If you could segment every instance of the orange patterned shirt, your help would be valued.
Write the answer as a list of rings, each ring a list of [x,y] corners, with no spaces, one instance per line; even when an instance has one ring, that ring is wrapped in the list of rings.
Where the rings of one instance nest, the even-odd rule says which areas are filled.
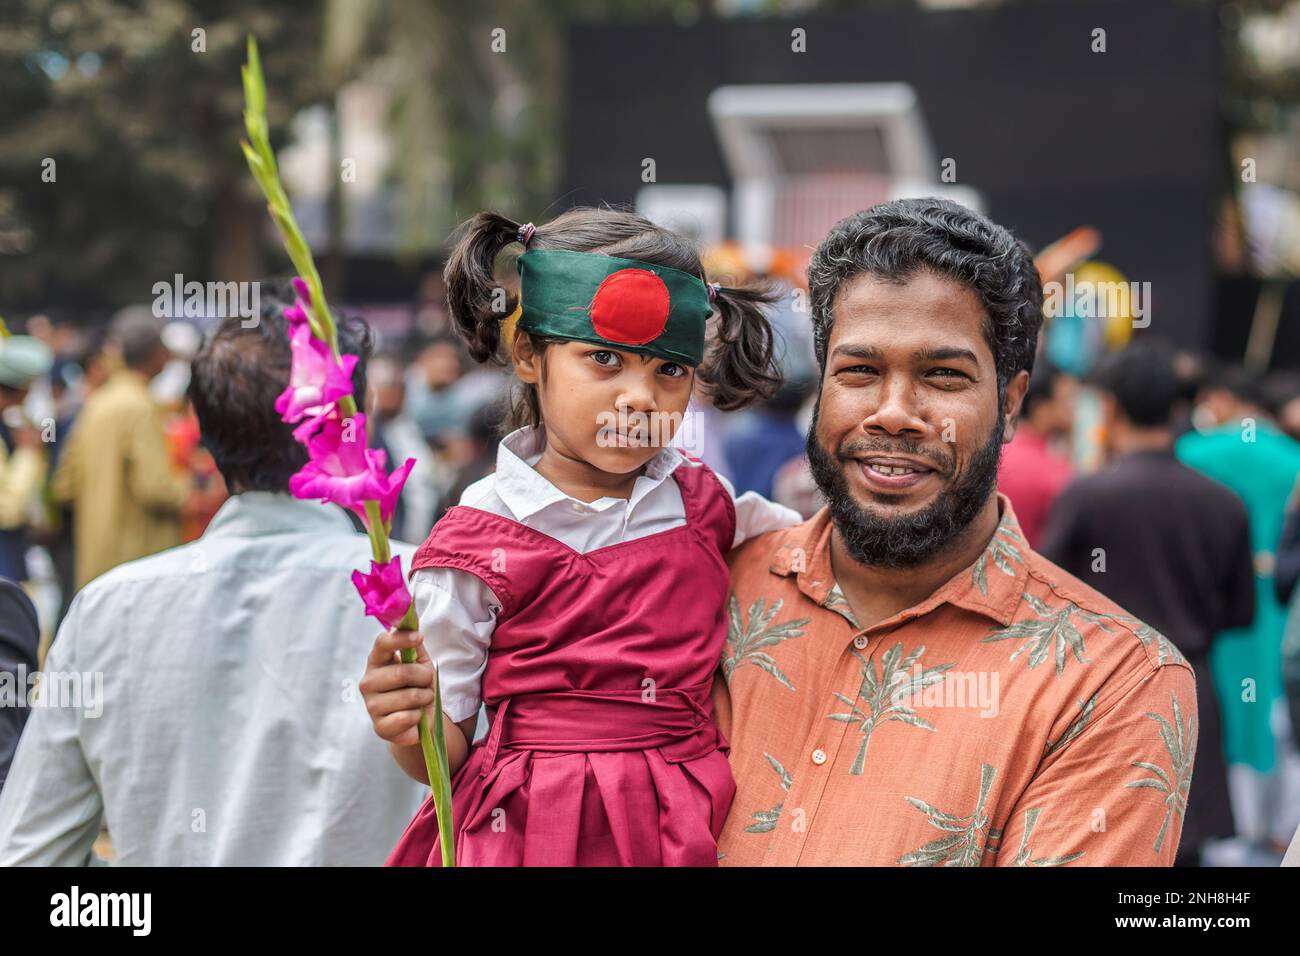
[[[859,627],[830,570],[828,508],[798,526],[753,538],[731,554],[730,632],[722,666],[731,695],[730,759],[738,790],[719,845],[720,865],[867,865],[942,866],[1170,865],[1179,842],[1195,751],[1197,706],[1193,670],[1170,641],[1028,548],[1007,498],[999,494],[1000,523],[982,556],[921,603],[865,629]]]

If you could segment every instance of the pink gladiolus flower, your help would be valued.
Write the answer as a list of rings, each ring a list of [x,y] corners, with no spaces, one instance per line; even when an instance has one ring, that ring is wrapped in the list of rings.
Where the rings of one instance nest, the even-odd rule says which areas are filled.
[[[300,302],[296,301],[294,304],[286,308],[283,313],[283,318],[289,323],[291,335],[296,326],[308,323],[308,317]]]
[[[345,354],[336,362],[328,345],[312,336],[310,327],[305,322],[293,324],[290,339],[292,359],[289,385],[276,401],[275,407],[286,423],[296,423],[305,418],[317,418],[328,415],[337,400],[352,393],[351,377],[359,357]]]
[[[296,276],[290,281],[299,299],[310,304],[312,300],[309,284],[303,278]]]
[[[366,446],[365,415],[360,413],[342,422],[338,417],[326,417],[319,431],[306,441],[310,461],[289,480],[289,490],[296,498],[326,500],[351,509],[362,507],[367,500],[381,500],[389,489],[381,458]]]
[[[411,603],[410,597],[401,568],[400,554],[383,566],[371,560],[371,573],[367,575],[357,571],[352,572],[352,580],[364,602],[366,613],[380,621],[388,629],[400,623]]]
[[[382,480],[385,489],[382,495],[378,496],[382,520],[386,526],[391,519],[408,476],[415,463],[415,458],[408,458],[405,463],[390,474],[385,475],[387,463],[386,453],[381,449],[367,449],[367,458],[372,458],[379,474],[384,476]],[[368,528],[369,520],[363,508],[353,508],[353,510]]]

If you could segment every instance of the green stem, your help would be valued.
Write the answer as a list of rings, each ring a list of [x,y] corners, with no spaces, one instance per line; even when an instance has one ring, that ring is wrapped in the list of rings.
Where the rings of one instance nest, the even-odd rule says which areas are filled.
[[[297,272],[308,284],[311,294],[308,318],[313,335],[328,344],[336,361],[340,359],[336,328],[323,293],[323,287],[314,259],[297,223],[278,175],[278,169],[269,141],[268,124],[265,111],[266,92],[255,40],[248,36],[248,61],[241,71],[245,97],[245,125],[250,139],[241,146],[251,171],[268,202],[268,209],[284,242],[285,248]],[[422,713],[419,720],[420,744],[435,805],[444,868],[455,866],[455,854],[450,783],[441,702],[440,679],[435,665],[433,712],[437,718],[431,731],[426,713]],[[387,529],[382,519],[379,501],[368,501],[364,504],[373,556],[378,563],[386,564],[392,559]],[[346,420],[355,416],[358,410],[354,396],[348,395],[338,400],[339,415]],[[419,622],[413,606],[409,605],[399,625],[402,630],[419,631]],[[401,650],[400,657],[404,663],[414,663],[418,654],[414,648]]]

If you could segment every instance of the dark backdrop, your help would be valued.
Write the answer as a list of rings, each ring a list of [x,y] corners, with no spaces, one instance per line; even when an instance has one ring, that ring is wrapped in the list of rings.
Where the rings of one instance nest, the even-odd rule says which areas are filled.
[[[641,159],[655,158],[658,183],[729,183],[707,113],[707,94],[723,84],[905,81],[916,89],[938,158],[956,158],[958,181],[981,191],[989,214],[1037,248],[1085,222],[1101,229],[1106,243],[1097,258],[1113,263],[1132,280],[1152,282],[1152,330],[1184,345],[1209,348],[1214,344],[1212,232],[1216,187],[1228,158],[1221,142],[1217,105],[1218,29],[1214,4],[1179,0],[1074,0],[943,12],[901,9],[771,19],[703,21],[688,27],[662,23],[577,24],[570,30],[563,172],[558,206],[632,201],[640,185]],[[796,25],[807,30],[807,53],[791,53],[790,32]],[[1091,53],[1092,29],[1107,30],[1107,53]]]

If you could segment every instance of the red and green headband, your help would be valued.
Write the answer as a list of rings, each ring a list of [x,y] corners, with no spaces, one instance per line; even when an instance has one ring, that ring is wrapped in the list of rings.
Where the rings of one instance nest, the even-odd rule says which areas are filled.
[[[695,366],[704,358],[705,326],[717,288],[688,273],[650,263],[592,253],[555,250],[536,250],[523,253],[517,260],[520,277],[521,313],[515,328],[529,333],[593,343]]]

